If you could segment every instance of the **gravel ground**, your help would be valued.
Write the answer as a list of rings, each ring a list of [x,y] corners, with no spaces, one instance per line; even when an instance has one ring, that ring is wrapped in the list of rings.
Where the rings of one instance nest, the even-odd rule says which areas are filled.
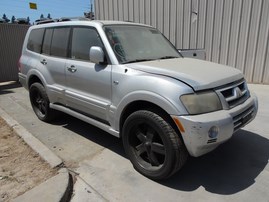
[[[48,179],[57,174],[57,170],[51,169],[49,165],[35,152],[8,126],[4,120],[0,116],[0,202],[10,201],[12,199],[22,194],[43,182]]]

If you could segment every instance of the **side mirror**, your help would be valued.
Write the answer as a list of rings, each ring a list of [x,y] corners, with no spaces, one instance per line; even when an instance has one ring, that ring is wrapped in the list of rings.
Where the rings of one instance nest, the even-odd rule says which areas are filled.
[[[96,46],[92,46],[90,49],[89,53],[89,57],[90,61],[97,64],[104,63],[105,59],[105,55],[101,47]]]

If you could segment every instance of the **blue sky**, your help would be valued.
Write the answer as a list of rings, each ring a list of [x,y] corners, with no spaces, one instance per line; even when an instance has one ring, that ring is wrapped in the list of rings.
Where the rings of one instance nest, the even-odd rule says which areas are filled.
[[[29,15],[32,24],[36,19],[39,19],[42,13],[46,18],[49,12],[52,18],[67,17],[72,17],[83,16],[83,13],[90,10],[90,5],[91,1],[94,2],[94,0],[0,0],[0,19],[3,15],[5,13],[7,17],[11,20],[13,14],[17,18],[27,18]],[[36,3],[37,5],[37,10],[29,9],[29,2]]]

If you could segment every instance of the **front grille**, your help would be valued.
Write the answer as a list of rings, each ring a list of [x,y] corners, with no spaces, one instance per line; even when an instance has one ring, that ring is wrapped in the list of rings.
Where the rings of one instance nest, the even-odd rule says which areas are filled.
[[[230,109],[246,101],[249,97],[250,96],[249,93],[245,80],[242,80],[234,84],[232,84],[228,86],[218,90],[217,91],[219,95],[219,96],[223,97],[226,103],[222,103],[227,107],[224,108]],[[223,100],[222,98],[221,100]]]
[[[254,106],[252,106],[250,107],[241,113],[233,117],[234,131],[234,132],[241,128],[244,125],[253,117]]]

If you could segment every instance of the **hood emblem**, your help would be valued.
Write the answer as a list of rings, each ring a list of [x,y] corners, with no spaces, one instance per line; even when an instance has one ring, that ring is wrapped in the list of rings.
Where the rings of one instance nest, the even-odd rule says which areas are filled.
[[[233,95],[237,98],[243,97],[242,96],[243,94],[239,87],[237,87],[233,89]]]

